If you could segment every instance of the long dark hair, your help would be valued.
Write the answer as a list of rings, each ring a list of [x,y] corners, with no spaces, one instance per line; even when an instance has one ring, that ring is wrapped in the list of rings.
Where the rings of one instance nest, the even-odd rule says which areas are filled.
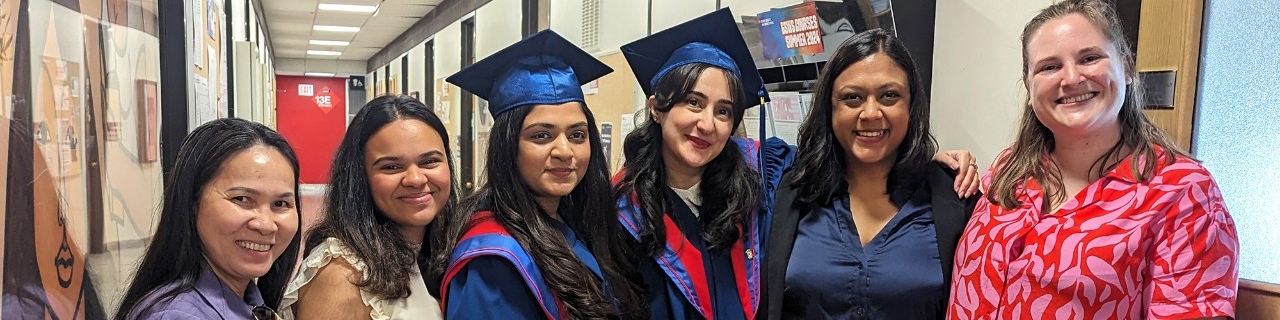
[[[702,236],[713,252],[721,252],[740,239],[739,227],[747,214],[756,209],[762,194],[760,177],[750,166],[736,143],[726,140],[726,145],[719,155],[706,165],[701,178],[701,195],[703,203],[698,207]],[[647,257],[658,255],[665,242],[666,232],[662,219],[672,204],[664,195],[664,190],[668,188],[663,152],[662,127],[650,118],[624,139],[625,173],[615,192],[615,200],[636,195],[642,219],[636,222],[639,226],[639,253]],[[649,106],[659,112],[667,113],[677,104],[686,100],[696,84],[698,77],[705,71],[716,67],[703,63],[691,63],[676,68],[661,78],[654,87],[654,105]],[[744,95],[740,79],[725,70],[730,92],[735,93],[734,130],[740,125],[746,110],[740,106],[750,103]]]
[[[196,225],[200,195],[207,183],[222,170],[224,163],[239,152],[258,145],[268,146],[281,153],[288,161],[294,173],[294,190],[298,189],[298,160],[293,150],[282,136],[266,126],[245,120],[231,118],[214,120],[199,126],[184,139],[180,148],[173,172],[166,184],[161,214],[155,234],[150,243],[116,314],[116,319],[124,319],[135,309],[141,308],[140,315],[153,306],[138,305],[146,296],[159,295],[154,301],[164,301],[192,288],[203,270],[207,265],[202,244],[198,236]],[[282,255],[277,258],[268,272],[256,280],[265,304],[274,309],[278,307],[286,284],[291,280],[291,273],[297,258],[301,232],[297,232],[292,238]],[[166,292],[157,292],[158,288],[176,282],[178,287]]]
[[[518,157],[521,131],[525,118],[536,105],[526,105],[496,115],[490,135],[486,163],[485,182],[474,195],[465,200],[455,215],[454,223],[447,226],[449,244],[436,257],[436,265],[447,265],[449,257],[463,234],[473,226],[471,219],[475,212],[487,210],[533,258],[544,277],[546,284],[562,302],[569,319],[592,319],[621,316],[630,309],[639,309],[639,298],[625,286],[611,285],[613,291],[609,292],[580,259],[576,259],[568,242],[552,224],[549,215],[536,203],[534,193],[519,172]],[[624,284],[626,279],[608,262],[613,260],[610,249],[626,235],[616,217],[607,167],[596,120],[588,108],[582,103],[581,108],[587,119],[591,157],[582,181],[559,203],[561,217],[587,245],[597,260],[607,283]],[[610,292],[618,304],[617,309],[610,299]]]
[[[854,35],[845,41],[826,64],[819,77],[811,111],[802,124],[798,136],[798,148],[806,151],[799,154],[794,167],[796,177],[790,183],[804,191],[797,200],[808,205],[828,205],[838,193],[844,192],[848,185],[846,178],[846,156],[848,152],[837,141],[832,125],[832,110],[836,105],[834,82],[843,71],[855,63],[880,52],[893,60],[907,74],[910,93],[909,120],[905,138],[897,148],[896,159],[888,176],[886,190],[889,194],[900,188],[909,188],[921,181],[922,172],[932,161],[932,157],[937,151],[936,141],[929,131],[930,109],[927,96],[916,66],[905,46],[896,37],[881,29],[873,29]]]
[[[456,204],[456,192],[452,192],[441,211],[428,226],[422,248],[416,251],[398,230],[398,223],[385,216],[374,202],[365,165],[365,148],[371,136],[386,125],[400,119],[414,119],[423,121],[441,136],[449,166],[453,168],[448,132],[440,119],[419,101],[404,95],[385,95],[367,102],[353,119],[334,157],[330,175],[330,185],[326,196],[322,219],[312,228],[307,237],[308,252],[329,237],[343,242],[359,260],[366,262],[367,278],[355,283],[359,288],[384,299],[397,299],[409,296],[411,292],[408,280],[415,271],[433,268],[425,262],[431,255],[431,249],[440,247],[436,229]],[[431,295],[438,296],[439,278],[423,276]]]
[[[1025,25],[1021,36],[1023,63],[1022,82],[1026,83],[1029,65],[1027,47],[1032,35],[1049,21],[1072,14],[1080,14],[1092,23],[1114,47],[1119,56],[1111,58],[1123,61],[1125,75],[1130,79],[1118,117],[1120,128],[1120,139],[1101,157],[1095,160],[1090,169],[1092,174],[1102,175],[1116,167],[1123,159],[1131,154],[1136,156],[1129,169],[1139,181],[1147,182],[1155,172],[1158,156],[1164,155],[1164,164],[1172,164],[1178,157],[1193,158],[1171,141],[1148,119],[1142,111],[1144,89],[1135,69],[1135,58],[1113,6],[1105,1],[1093,0],[1067,0],[1052,5],[1044,9]],[[1065,193],[1060,173],[1052,162],[1042,161],[1044,154],[1055,149],[1054,134],[1035,117],[1029,92],[1025,101],[1017,137],[1009,152],[997,159],[995,171],[987,200],[1010,210],[1020,205],[1017,194],[1019,189],[1029,177],[1041,183],[1049,200],[1044,202],[1046,207],[1069,196]],[[1153,143],[1163,149],[1158,155]]]

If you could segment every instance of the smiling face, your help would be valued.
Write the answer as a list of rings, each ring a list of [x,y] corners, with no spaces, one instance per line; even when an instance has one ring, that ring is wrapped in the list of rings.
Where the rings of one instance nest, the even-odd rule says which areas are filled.
[[[385,125],[371,136],[365,147],[365,166],[375,204],[385,216],[400,225],[400,232],[407,242],[416,243],[423,241],[425,226],[431,222],[445,205],[451,192],[451,172],[448,165],[444,142],[439,133],[423,121],[412,118],[401,118]]]
[[[518,150],[518,161],[520,175],[539,199],[541,203],[554,203],[560,198],[571,193],[585,176],[590,159],[590,137],[587,119],[580,102],[569,102],[563,104],[534,106],[526,116],[521,127]]]
[[[832,128],[837,140],[846,152],[846,161],[850,164],[870,164],[891,165],[896,159],[898,147],[906,136],[910,119],[911,93],[906,72],[890,57],[882,53],[875,53],[847,67],[838,75],[833,84]]]
[[[1028,73],[1025,77],[1031,105],[1037,119],[1058,137],[1087,137],[1104,130],[1118,130],[1119,124],[1117,120],[1130,79],[1126,76],[1124,63],[1116,48],[1090,20],[1079,14],[1071,14],[1050,20],[1033,33],[1026,46]]]
[[[295,173],[287,159],[275,149],[261,145],[257,145],[237,153],[222,164],[222,168],[202,189],[197,212],[197,232],[202,244],[206,259],[215,275],[225,283],[234,288],[244,288],[250,279],[261,277],[267,273],[276,259],[287,248],[298,229],[299,217],[296,207]]]
[[[733,75],[719,68],[709,67],[700,74],[691,92],[681,101],[676,103],[670,110],[663,112],[653,108],[654,98],[650,98],[650,111],[653,118],[661,127],[664,149],[662,155],[667,168],[678,172],[701,173],[704,167],[723,151],[732,131],[734,122],[734,98],[727,78]]]

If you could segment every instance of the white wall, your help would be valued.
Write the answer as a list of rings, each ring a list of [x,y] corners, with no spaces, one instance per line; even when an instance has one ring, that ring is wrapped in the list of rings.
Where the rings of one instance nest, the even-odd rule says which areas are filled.
[[[653,0],[652,31],[657,32],[687,21],[713,11],[717,9],[715,0]],[[736,14],[742,14],[739,12],[733,12]],[[639,26],[643,29],[643,24]],[[642,1],[634,1],[642,3]]]
[[[521,0],[493,0],[476,11],[476,62],[504,48],[521,40],[521,25],[522,19],[521,10],[514,10],[521,7]]]
[[[721,7],[729,7],[735,16],[754,15],[767,11],[773,8],[780,8],[802,3],[798,0],[720,0]],[[832,0],[819,0],[822,1],[834,1]]]
[[[648,7],[646,1],[615,1],[601,0],[603,4],[600,9],[599,42],[597,48],[593,53],[617,51],[621,46],[648,35],[646,30],[647,26]],[[686,20],[713,10],[714,5],[703,8],[691,6],[676,10],[664,10],[658,5],[658,1],[654,1],[654,13],[681,12],[688,10],[692,14]],[[656,23],[653,30],[655,32],[662,30]],[[707,0],[693,0],[697,1],[708,2]],[[657,20],[660,14],[655,14]]]
[[[577,45],[581,46],[582,29],[579,17],[582,11],[582,0],[548,0],[549,29],[553,30],[569,41]],[[625,1],[628,4],[639,3],[642,1]]]
[[[939,0],[937,6],[932,93],[932,129],[941,149],[961,149],[972,150],[985,170],[999,152],[1010,144],[1016,136],[1015,130],[1025,97],[1025,90],[1021,83],[1021,47],[1019,38],[1023,25],[1041,9],[1051,4],[1050,0]]]
[[[426,60],[424,55],[425,47],[425,41],[412,48],[408,53],[409,61],[409,69],[406,78],[408,85],[409,92],[418,91],[420,98],[424,97],[431,89],[427,84],[425,77],[425,64]]]

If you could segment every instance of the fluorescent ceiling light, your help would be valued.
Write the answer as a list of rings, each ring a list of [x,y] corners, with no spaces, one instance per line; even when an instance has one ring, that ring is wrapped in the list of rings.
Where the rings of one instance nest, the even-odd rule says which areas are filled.
[[[348,46],[350,42],[346,41],[322,40],[311,40],[308,42],[312,45],[327,46]]]
[[[331,77],[335,75],[334,73],[320,72],[306,72],[305,74],[306,76],[325,77]]]
[[[361,5],[339,4],[325,3],[321,3],[317,6],[319,10],[328,11],[339,11],[363,13],[371,13],[377,10],[377,6],[371,5]]]
[[[307,50],[307,54],[310,55],[317,55],[336,56],[341,55],[341,52],[334,51],[316,50]]]
[[[313,26],[313,30],[320,31],[345,32],[353,33],[358,31],[361,29],[358,27],[340,26],[319,25]]]

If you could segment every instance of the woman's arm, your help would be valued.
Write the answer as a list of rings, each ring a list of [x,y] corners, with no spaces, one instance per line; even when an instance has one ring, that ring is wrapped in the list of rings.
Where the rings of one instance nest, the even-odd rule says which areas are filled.
[[[299,290],[298,301],[292,306],[297,319],[366,319],[370,317],[372,307],[365,304],[361,297],[361,293],[359,289],[354,283],[364,276],[346,260],[336,256],[327,264],[319,269],[313,279]]]
[[[1155,231],[1153,254],[1148,269],[1150,277],[1145,286],[1147,319],[1177,319],[1234,316],[1238,277],[1238,251],[1239,243],[1233,221],[1230,217],[1218,188],[1211,179],[1204,180],[1192,182],[1180,190],[1173,190],[1159,195],[1157,199],[1146,200],[1166,208],[1163,213],[1163,225]],[[1183,179],[1195,178],[1189,175]]]

